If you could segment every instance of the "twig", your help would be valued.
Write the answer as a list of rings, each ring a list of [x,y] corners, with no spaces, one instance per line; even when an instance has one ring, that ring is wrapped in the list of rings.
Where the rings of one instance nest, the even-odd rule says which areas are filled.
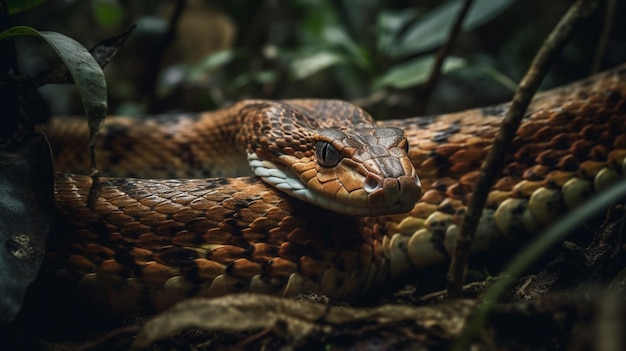
[[[616,13],[616,0],[606,0],[606,5],[603,24],[602,31],[599,38],[596,49],[590,73],[597,73],[600,69],[604,55],[605,54],[614,20]]]
[[[490,189],[503,165],[509,149],[510,143],[515,135],[527,107],[547,72],[571,36],[574,28],[583,18],[587,17],[598,4],[598,0],[578,0],[569,9],[546,40],[535,57],[528,71],[520,83],[498,133],[494,139],[493,146],[481,168],[472,196],[457,239],[456,247],[448,273],[448,296],[452,298],[459,298],[462,294],[462,287],[466,271],[466,267],[474,234]]]
[[[425,113],[427,107],[433,92],[435,86],[441,74],[441,70],[446,58],[454,46],[459,35],[462,29],[463,20],[464,20],[472,4],[473,0],[465,0],[462,9],[458,14],[448,36],[447,42],[438,50],[436,59],[427,82],[423,85],[421,93],[420,100],[417,104],[417,109],[416,114],[421,115]]]
[[[115,338],[120,338],[128,334],[136,334],[140,329],[140,325],[135,324],[126,326],[108,332],[104,335],[94,340],[86,342],[75,349],[81,351],[93,350],[106,345],[106,343]]]
[[[166,31],[156,47],[153,58],[148,60],[149,67],[146,71],[146,77],[148,81],[147,86],[149,90],[148,105],[148,110],[152,112],[156,100],[157,82],[158,74],[163,62],[167,49],[176,38],[178,25],[186,4],[186,0],[176,0],[174,10],[170,18],[167,31]]]

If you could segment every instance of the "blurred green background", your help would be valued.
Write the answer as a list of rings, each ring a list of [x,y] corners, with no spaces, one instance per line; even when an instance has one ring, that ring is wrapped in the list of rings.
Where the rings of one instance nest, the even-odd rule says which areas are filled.
[[[117,35],[136,24],[131,36],[105,71],[109,89],[109,113],[130,115],[214,109],[244,98],[278,99],[300,97],[337,98],[357,102],[379,119],[405,117],[422,113],[435,114],[507,101],[538,48],[572,1],[508,0],[476,0],[464,23],[465,28],[445,65],[445,72],[424,112],[419,106],[421,85],[426,80],[437,49],[443,44],[462,1],[303,0],[229,1],[48,0],[13,16],[13,24],[60,32],[74,38],[89,48],[103,39]],[[626,61],[626,23],[620,20],[626,12],[625,1],[615,1],[613,9],[605,3],[581,26],[544,83],[545,89],[588,75],[597,52],[604,25],[612,21],[612,27],[606,36],[608,43],[600,61],[602,69]],[[17,42],[22,73],[34,75],[58,59],[42,40],[19,38]],[[53,114],[83,113],[74,87],[51,85],[40,88]]]

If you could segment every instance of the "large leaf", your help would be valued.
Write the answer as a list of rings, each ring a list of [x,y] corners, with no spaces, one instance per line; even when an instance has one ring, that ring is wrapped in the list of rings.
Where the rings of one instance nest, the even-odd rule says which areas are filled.
[[[39,31],[27,26],[17,26],[6,30],[0,34],[0,40],[17,36],[37,36],[45,40],[55,51],[68,68],[80,95],[87,116],[90,129],[91,139],[91,144],[95,144],[95,136],[102,124],[107,111],[107,90],[105,76],[99,64],[84,46],[75,40],[57,32]]]
[[[0,241],[2,245],[0,249],[0,322],[11,322],[20,310],[26,290],[36,276],[44,257],[47,238],[53,219],[53,186],[52,160],[50,149],[42,134],[25,134],[20,141],[11,144],[0,152]]]
[[[373,88],[376,90],[385,87],[390,87],[398,89],[405,89],[425,82],[428,78],[435,60],[433,55],[420,57],[393,67],[378,79],[374,84]],[[457,57],[447,57],[442,69],[443,73],[457,69],[465,65],[465,60]]]
[[[390,48],[389,54],[393,57],[399,57],[418,53],[430,50],[442,44],[446,39],[455,19],[461,8],[462,0],[452,0],[436,8],[428,13],[406,31],[406,34],[398,40],[397,44]],[[475,0],[467,16],[464,20],[463,25],[463,30],[470,30],[490,20],[500,13],[514,2],[514,0]]]

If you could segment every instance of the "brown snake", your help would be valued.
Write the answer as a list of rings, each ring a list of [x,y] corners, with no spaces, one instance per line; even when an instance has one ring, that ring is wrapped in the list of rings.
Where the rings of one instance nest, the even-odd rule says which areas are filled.
[[[180,300],[192,296],[218,296],[242,290],[288,296],[312,292],[325,294],[332,298],[349,299],[373,289],[398,276],[447,259],[480,167],[508,104],[444,115],[377,122],[379,127],[404,129],[409,144],[408,157],[421,181],[421,198],[414,206],[404,207],[419,196],[419,182],[403,160],[389,167],[408,179],[397,182],[373,203],[383,204],[382,212],[411,211],[407,213],[362,217],[340,214],[307,204],[271,187],[254,176],[230,178],[236,172],[249,173],[243,152],[231,146],[233,137],[245,129],[260,127],[253,124],[239,125],[233,117],[255,112],[260,102],[240,104],[215,112],[142,122],[126,118],[108,119],[98,158],[103,172],[128,177],[180,177],[181,168],[191,177],[219,177],[223,178],[153,180],[128,178],[105,178],[99,202],[91,209],[85,205],[91,181],[87,176],[58,174],[56,178],[56,205],[59,221],[46,261],[59,278],[77,282],[83,299],[117,314],[161,310]],[[550,221],[622,177],[626,171],[626,65],[536,96],[516,137],[506,165],[491,192],[478,229],[476,251],[487,251],[502,237],[518,241],[536,233]],[[80,144],[67,145],[67,141],[85,139],[86,127],[82,121],[53,122],[47,132],[55,153],[57,168],[76,172],[86,168]],[[326,121],[336,102],[312,102],[296,100],[290,111]],[[385,179],[364,174],[363,168],[350,163],[348,168],[359,169],[358,182],[369,184],[371,192],[384,187]],[[344,141],[342,157],[360,155],[352,141]],[[400,139],[387,143],[402,160],[405,147]],[[371,169],[388,163],[375,160],[364,157]],[[360,115],[360,110],[340,102],[340,107]],[[413,195],[393,195],[407,185]],[[300,156],[315,164],[312,153],[300,152]],[[368,192],[360,192],[354,203],[362,203]],[[348,126],[348,118],[341,118],[338,126]],[[274,108],[273,103],[263,102],[261,107]],[[294,147],[289,152],[294,158],[299,148]]]

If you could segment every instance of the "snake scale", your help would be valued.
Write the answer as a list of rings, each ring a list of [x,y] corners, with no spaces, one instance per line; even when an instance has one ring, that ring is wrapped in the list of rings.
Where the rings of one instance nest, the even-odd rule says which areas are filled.
[[[103,173],[121,177],[102,179],[102,192],[93,209],[85,204],[91,181],[90,177],[59,173],[56,177],[56,202],[57,220],[46,262],[59,279],[77,283],[82,299],[115,314],[156,312],[190,296],[217,296],[235,292],[248,291],[287,296],[314,292],[345,301],[372,290],[401,275],[448,259],[480,165],[490,148],[508,104],[436,116],[410,118],[375,122],[393,133],[404,129],[409,148],[402,144],[402,135],[389,142],[401,160],[394,167],[404,168],[408,180],[395,184],[393,189],[409,185],[412,195],[404,200],[412,205],[389,208],[389,194],[382,201],[390,212],[409,212],[360,217],[338,213],[304,202],[270,186],[251,174],[245,154],[231,143],[234,135],[246,129],[258,128],[254,123],[240,126],[234,117],[259,108],[259,103],[241,103],[219,111],[197,114],[162,116],[145,122],[122,117],[108,119],[100,142],[99,161]],[[526,240],[558,216],[624,176],[626,169],[626,64],[609,71],[535,96],[515,139],[508,160],[489,196],[477,233],[476,251],[489,251],[504,238],[515,241]],[[87,168],[85,150],[87,130],[84,121],[68,119],[50,123],[47,133],[55,154],[56,169],[78,172]],[[342,117],[331,123],[331,115],[367,115],[359,109],[344,103],[300,100],[291,104],[288,110],[325,123],[324,128],[349,126],[352,117]],[[411,161],[420,180],[415,178],[403,157]],[[367,178],[371,187],[385,183]],[[270,102],[261,102],[262,108],[275,106]],[[324,147],[323,156],[333,158]],[[343,150],[354,156],[358,152]]]

